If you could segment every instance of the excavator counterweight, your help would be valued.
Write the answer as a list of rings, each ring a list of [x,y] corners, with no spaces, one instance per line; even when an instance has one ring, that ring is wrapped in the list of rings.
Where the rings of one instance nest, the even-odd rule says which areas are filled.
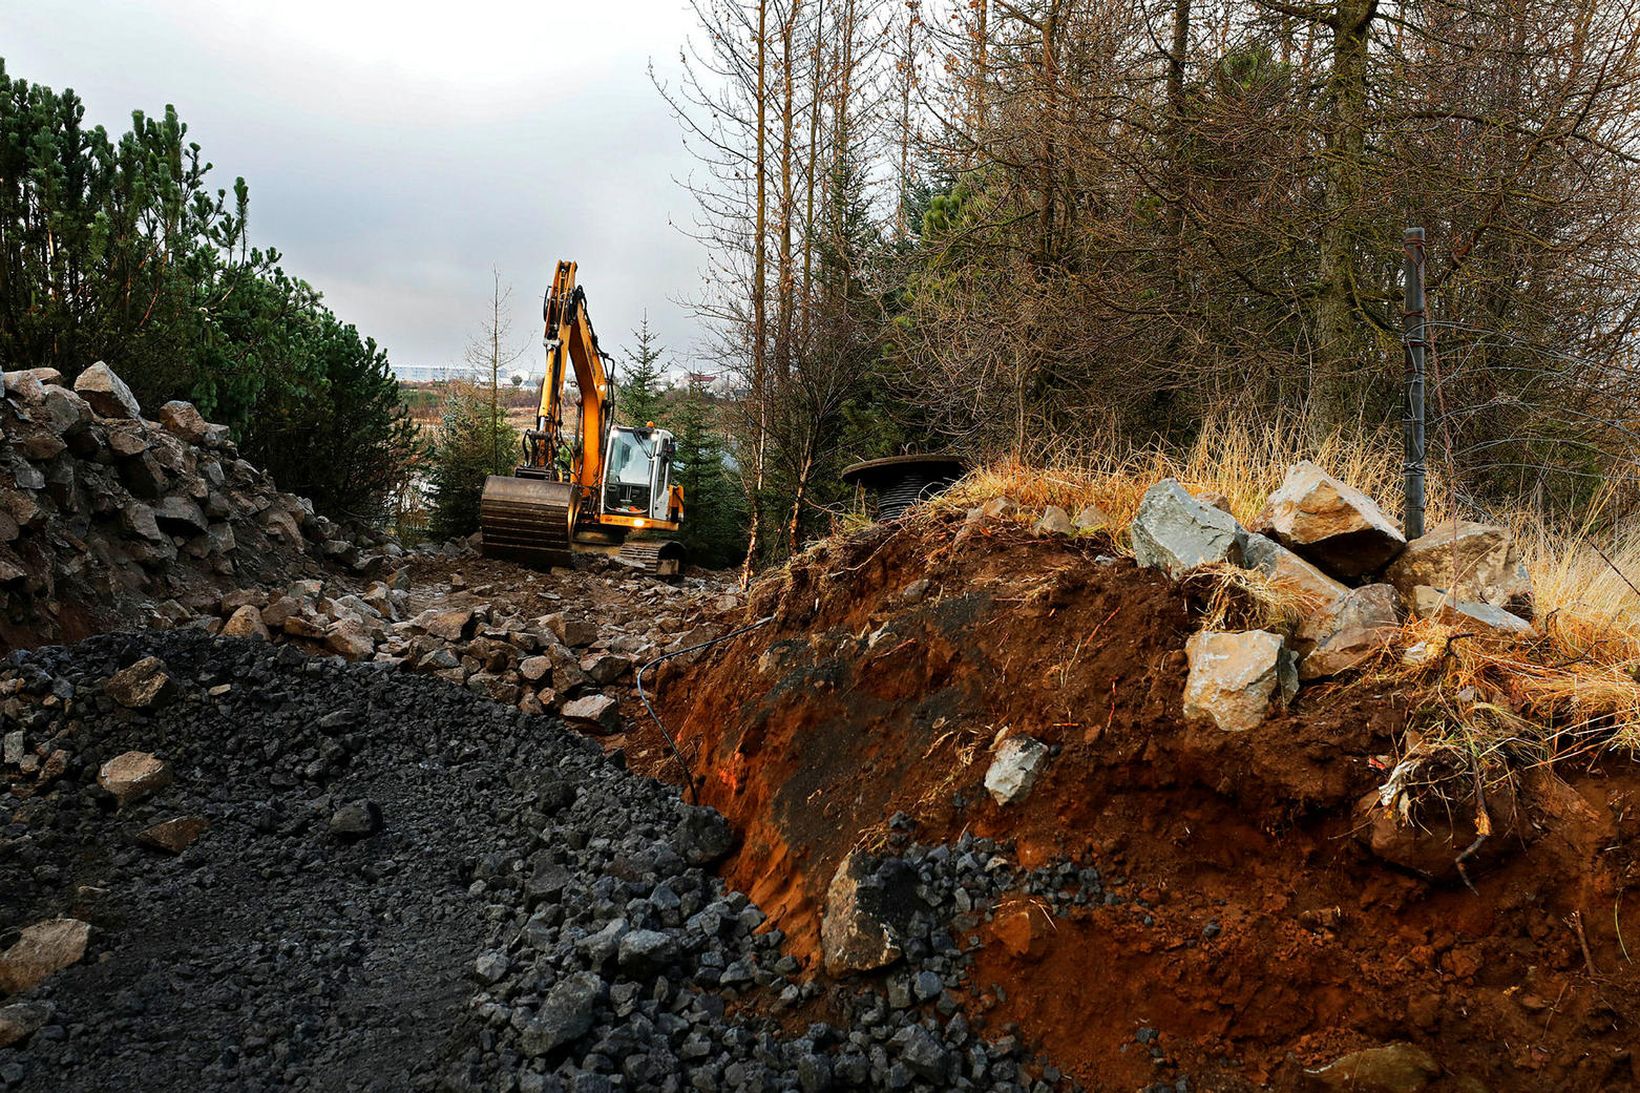
[[[584,291],[575,284],[576,263],[560,261],[544,302],[546,365],[534,428],[523,433],[523,461],[511,476],[488,476],[480,504],[483,554],[541,567],[570,565],[575,551],[614,553],[620,561],[658,575],[676,574],[682,566],[683,547],[674,540],[654,537],[677,532],[683,517],[683,489],[670,482],[675,445],[671,433],[652,427],[616,426],[614,387],[588,313]],[[574,370],[579,397],[575,422],[566,423],[564,389],[569,369]]]

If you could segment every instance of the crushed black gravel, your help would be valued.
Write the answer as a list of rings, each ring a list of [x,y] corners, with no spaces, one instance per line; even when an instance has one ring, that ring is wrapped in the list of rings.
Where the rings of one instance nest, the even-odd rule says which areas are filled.
[[[915,872],[905,964],[872,985],[831,988],[826,1011],[844,1016],[783,1035],[772,1017],[816,1001],[822,987],[802,980],[760,911],[709,872],[733,844],[721,816],[683,803],[673,789],[633,775],[552,719],[527,716],[435,679],[187,631],[104,635],[73,646],[14,654],[0,670],[6,732],[22,731],[30,754],[63,753],[64,774],[41,790],[21,778],[0,802],[0,946],[35,919],[70,914],[94,925],[86,957],[25,996],[53,1007],[48,1022],[20,1045],[0,1050],[0,1090],[336,1089],[655,1090],[997,1089],[1045,1091],[1063,1084],[1009,1036],[986,1040],[970,1029],[953,996],[968,959],[958,938],[1005,889],[1039,892],[1056,903],[1108,900],[1098,874],[1083,870],[1015,874],[986,842],[916,848],[905,831],[881,867]],[[176,775],[165,789],[121,809],[95,783],[99,765],[126,750],[153,751]],[[158,656],[177,683],[164,706],[127,711],[102,692],[104,679],[146,656]],[[138,844],[134,836],[155,823],[195,815],[210,821],[197,842],[175,857]]]

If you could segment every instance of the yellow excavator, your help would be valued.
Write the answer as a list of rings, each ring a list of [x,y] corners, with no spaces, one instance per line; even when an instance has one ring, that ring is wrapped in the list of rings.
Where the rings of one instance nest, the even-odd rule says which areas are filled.
[[[490,475],[485,482],[480,510],[483,555],[539,566],[569,566],[575,551],[601,552],[660,577],[677,574],[683,562],[683,544],[664,536],[678,532],[683,520],[683,487],[671,482],[676,446],[672,434],[653,425],[623,426],[614,424],[615,390],[588,313],[585,291],[576,284],[576,262],[560,261],[544,302],[546,365],[534,427],[522,434],[523,460],[512,476]],[[579,393],[575,422],[565,421],[566,360],[573,369]]]

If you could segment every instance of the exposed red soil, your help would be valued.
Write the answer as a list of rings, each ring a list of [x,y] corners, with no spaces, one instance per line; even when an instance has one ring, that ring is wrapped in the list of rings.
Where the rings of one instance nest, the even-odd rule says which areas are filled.
[[[1303,1070],[1355,1049],[1405,1039],[1428,1049],[1447,1071],[1435,1089],[1630,1089],[1640,1082],[1640,973],[1640,894],[1622,894],[1640,875],[1640,768],[1625,759],[1529,772],[1490,802],[1500,831],[1470,863],[1473,892],[1454,875],[1433,880],[1382,861],[1367,849],[1359,800],[1379,785],[1418,699],[1364,679],[1307,686],[1291,709],[1246,735],[1186,724],[1180,716],[1185,640],[1200,622],[1193,591],[1123,560],[1096,562],[1103,542],[1032,539],[1013,525],[992,525],[960,542],[951,522],[875,528],[816,548],[755,590],[748,619],[772,613],[776,621],[663,676],[663,715],[691,752],[703,800],[726,812],[746,834],[725,873],[787,932],[790,950],[817,973],[819,916],[829,878],[851,847],[878,845],[896,810],[915,817],[921,842],[949,840],[964,832],[1014,841],[1021,866],[1071,858],[1125,880],[1123,905],[1074,911],[1051,922],[1023,902],[982,927],[967,991],[969,1014],[995,1030],[1010,1022],[1089,1089],[1130,1089],[1187,1072],[1198,1089],[1303,1088]],[[992,742],[1002,731],[1025,732],[1060,748],[1027,801],[1002,809],[981,788]],[[1474,836],[1462,804],[1451,822],[1432,814],[1420,849],[1454,857]],[[1142,1026],[1157,1029],[1168,1061],[1159,1067],[1133,1037]],[[930,582],[925,598],[901,595],[917,579]]]

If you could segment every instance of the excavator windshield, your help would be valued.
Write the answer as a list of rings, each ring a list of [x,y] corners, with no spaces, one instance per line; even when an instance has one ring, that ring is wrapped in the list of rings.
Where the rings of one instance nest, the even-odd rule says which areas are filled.
[[[652,443],[646,444],[644,436],[631,428],[612,428],[605,481],[605,511],[648,515],[652,499],[654,447]]]
[[[613,431],[610,459],[610,467],[606,483],[619,483],[625,485],[651,485],[652,475],[653,447],[644,444],[643,438],[629,429],[617,428]]]

